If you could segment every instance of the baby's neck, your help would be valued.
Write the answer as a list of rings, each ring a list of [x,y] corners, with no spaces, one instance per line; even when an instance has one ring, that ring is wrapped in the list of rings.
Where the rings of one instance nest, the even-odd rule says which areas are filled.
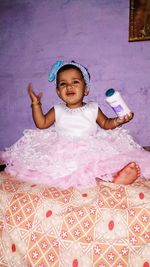
[[[74,109],[82,107],[86,105],[86,103],[85,102],[81,102],[83,103],[71,105],[66,103],[66,106],[71,109]]]

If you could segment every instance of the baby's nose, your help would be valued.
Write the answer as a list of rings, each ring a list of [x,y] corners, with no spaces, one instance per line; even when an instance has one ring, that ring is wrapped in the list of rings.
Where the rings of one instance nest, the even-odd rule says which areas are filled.
[[[72,83],[67,83],[67,89],[72,89]]]

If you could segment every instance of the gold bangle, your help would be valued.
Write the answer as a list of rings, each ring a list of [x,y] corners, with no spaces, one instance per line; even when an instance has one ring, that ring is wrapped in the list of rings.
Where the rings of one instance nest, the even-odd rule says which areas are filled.
[[[33,106],[38,106],[42,104],[38,101],[33,101],[31,104],[31,108]]]
[[[31,105],[32,103],[34,105],[39,103],[39,101],[37,99],[36,101],[32,101]]]

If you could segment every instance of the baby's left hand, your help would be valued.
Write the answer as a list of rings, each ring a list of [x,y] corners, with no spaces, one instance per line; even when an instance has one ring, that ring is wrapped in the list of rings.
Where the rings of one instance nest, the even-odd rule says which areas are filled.
[[[134,114],[135,113],[131,112],[125,115],[126,116],[116,118],[116,122],[118,125],[119,126],[120,125],[128,122],[133,118]]]

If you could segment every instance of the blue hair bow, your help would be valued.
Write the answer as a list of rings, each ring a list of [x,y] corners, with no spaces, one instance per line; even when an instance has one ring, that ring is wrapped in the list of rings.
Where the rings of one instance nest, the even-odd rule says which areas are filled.
[[[57,60],[54,64],[51,69],[48,77],[48,81],[51,82],[55,80],[57,72],[62,65],[63,67],[64,61],[60,60]]]
[[[75,62],[76,61],[65,62],[61,60],[57,60],[54,64],[51,69],[48,77],[48,81],[51,82],[55,81],[56,84],[57,73],[59,69],[63,66],[67,65],[71,65],[69,64],[76,66],[78,68],[79,68],[83,75],[85,81],[88,88],[90,88],[90,77],[88,72],[86,68],[80,64]]]

